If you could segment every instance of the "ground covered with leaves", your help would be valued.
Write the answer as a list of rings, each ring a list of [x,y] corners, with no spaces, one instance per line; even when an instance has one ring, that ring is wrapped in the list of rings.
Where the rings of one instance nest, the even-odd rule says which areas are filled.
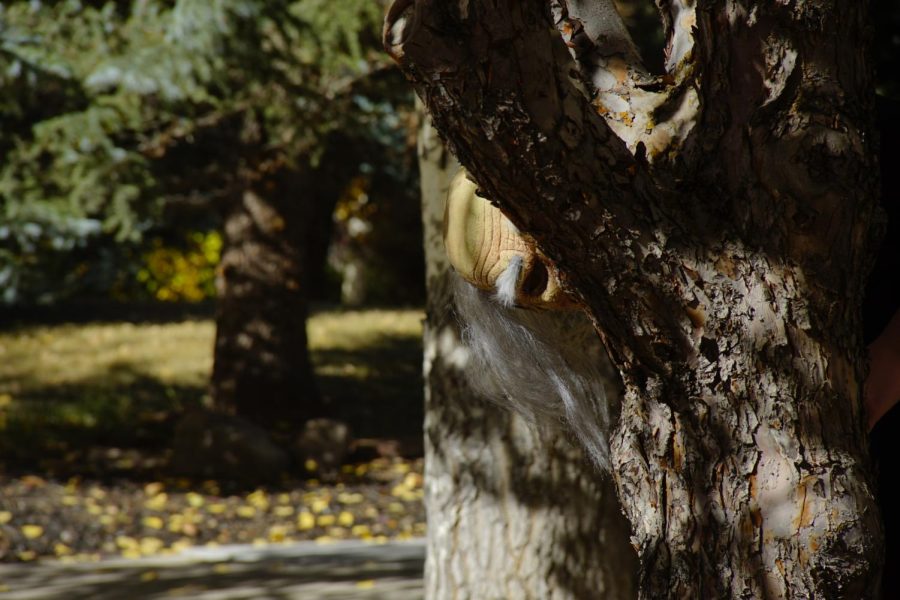
[[[104,556],[119,555],[128,558],[176,552],[194,545],[291,543],[300,540],[314,540],[324,543],[340,539],[357,538],[375,543],[424,535],[425,528],[422,504],[422,460],[382,459],[355,465],[345,465],[336,481],[325,484],[313,478],[274,488],[239,491],[222,489],[222,484],[213,481],[199,482],[176,480],[141,483],[125,480],[103,482],[73,477],[63,483],[31,475],[3,478],[0,494],[0,560],[29,561],[48,556],[69,560],[97,560]]]
[[[52,556],[64,560],[93,560],[112,555],[135,557],[174,552],[195,545],[247,543],[282,544],[300,540],[364,539],[374,543],[423,535],[422,462],[415,441],[421,439],[421,311],[414,310],[320,311],[309,320],[310,346],[323,395],[340,410],[360,444],[337,473],[310,473],[269,487],[249,488],[228,481],[195,481],[170,477],[166,471],[173,426],[185,409],[204,405],[214,329],[209,319],[167,323],[94,323],[45,326],[19,325],[0,331],[0,561],[31,561]]]

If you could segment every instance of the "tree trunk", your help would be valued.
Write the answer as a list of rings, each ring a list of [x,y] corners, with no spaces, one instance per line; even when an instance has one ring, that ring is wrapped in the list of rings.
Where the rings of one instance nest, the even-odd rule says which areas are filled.
[[[215,405],[264,426],[284,426],[295,428],[310,417],[321,416],[322,408],[314,381],[307,345],[306,327],[309,265],[309,229],[317,209],[309,173],[283,170],[255,183],[228,207],[224,222],[224,245],[220,268],[214,366],[211,385]]]
[[[564,283],[594,319],[625,382],[625,397],[610,451],[619,496],[632,524],[641,562],[640,593],[643,598],[773,597],[858,598],[875,596],[883,547],[880,520],[874,500],[860,403],[863,374],[859,306],[877,232],[875,156],[871,132],[873,93],[867,58],[867,3],[848,0],[799,0],[789,3],[658,0],[669,39],[665,76],[652,77],[643,70],[626,34],[605,0],[553,0],[549,2],[397,0],[387,17],[385,44],[417,88],[441,132],[487,196],[561,268]]]
[[[426,592],[428,598],[620,599],[636,597],[636,557],[629,543],[629,531],[609,480],[603,479],[574,446],[562,436],[541,436],[520,417],[497,407],[473,392],[460,368],[459,357],[467,351],[461,346],[459,327],[452,309],[450,273],[441,238],[444,198],[458,164],[443,147],[428,122],[419,138],[427,269],[428,300],[425,339],[426,419],[426,508],[428,512],[428,558],[426,564]]]

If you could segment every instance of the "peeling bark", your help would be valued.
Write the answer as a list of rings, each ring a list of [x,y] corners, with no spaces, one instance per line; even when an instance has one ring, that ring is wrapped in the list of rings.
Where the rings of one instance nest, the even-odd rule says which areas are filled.
[[[459,339],[459,326],[451,309],[450,271],[441,236],[444,198],[458,164],[443,148],[430,124],[425,126],[420,140],[420,160],[423,188],[423,212],[427,261],[428,305],[425,338],[426,420],[426,471],[425,502],[428,515],[428,548],[425,581],[428,599],[505,598],[544,600],[580,600],[586,598],[626,600],[636,595],[636,556],[629,543],[629,530],[609,480],[602,478],[572,443],[560,436],[541,436],[519,416],[504,411],[474,392],[463,373],[466,351]]]
[[[611,450],[618,492],[632,525],[641,560],[642,598],[771,597],[861,598],[875,596],[882,546],[880,519],[873,498],[860,403],[863,374],[859,305],[878,230],[871,79],[867,53],[867,4],[845,0],[798,0],[788,3],[658,0],[670,38],[666,74],[649,79],[614,26],[608,39],[601,10],[586,10],[606,2],[482,0],[397,0],[388,15],[384,42],[425,102],[439,131],[479,184],[480,194],[496,202],[517,227],[529,233],[561,270],[562,282],[592,316],[624,381],[625,399]],[[622,110],[609,110],[610,94],[619,95]]]

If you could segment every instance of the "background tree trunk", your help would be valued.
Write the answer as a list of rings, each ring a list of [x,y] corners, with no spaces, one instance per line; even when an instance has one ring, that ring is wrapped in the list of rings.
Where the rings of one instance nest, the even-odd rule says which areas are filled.
[[[288,424],[294,429],[307,419],[321,415],[322,407],[314,380],[307,345],[306,325],[309,277],[309,229],[315,222],[317,198],[308,172],[282,170],[258,181],[229,206],[224,221],[224,244],[220,268],[214,366],[211,385],[215,405],[264,426]]]
[[[426,120],[419,144],[427,270],[428,299],[425,338],[426,420],[426,508],[428,512],[428,557],[426,565],[426,593],[433,600],[448,598],[623,599],[636,597],[636,556],[629,543],[629,527],[623,517],[610,481],[601,477],[572,443],[561,437],[543,439],[519,417],[477,396],[467,384],[458,362],[463,349],[452,305],[449,267],[442,242],[443,205],[449,183],[458,166]]]
[[[876,595],[883,547],[860,403],[863,379],[860,302],[878,231],[875,223],[877,178],[872,140],[873,92],[867,56],[867,4],[848,0],[800,0],[790,3],[659,1],[669,39],[665,78],[647,79],[618,32],[596,33],[610,20],[609,2],[581,0],[551,2],[399,0],[386,23],[386,46],[415,84],[437,125],[481,188],[563,270],[564,280],[592,315],[626,384],[622,413],[611,447],[618,494],[632,523],[641,561],[642,598],[771,597],[862,598]]]

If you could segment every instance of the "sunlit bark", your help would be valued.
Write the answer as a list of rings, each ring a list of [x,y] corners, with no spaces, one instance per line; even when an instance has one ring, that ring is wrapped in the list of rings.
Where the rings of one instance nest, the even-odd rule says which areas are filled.
[[[862,373],[859,305],[877,231],[873,226],[877,185],[872,132],[872,89],[867,57],[867,2],[810,0],[782,3],[658,1],[670,39],[665,76],[649,78],[625,45],[609,42],[598,0],[539,2],[398,0],[387,18],[385,44],[424,99],[437,127],[481,188],[561,268],[564,283],[594,318],[626,386],[622,414],[611,448],[618,493],[632,525],[641,561],[642,598],[771,597],[863,598],[875,595],[882,547],[880,520],[873,500],[860,403]]]
[[[459,325],[453,313],[449,269],[441,237],[444,197],[458,163],[444,149],[430,124],[424,127],[420,140],[420,149],[428,286],[428,314],[425,337],[426,419],[426,506],[428,513],[428,550],[426,568],[426,593],[430,599],[468,598],[474,600],[497,598],[578,600],[588,598],[624,600],[636,596],[636,556],[629,543],[629,529],[621,514],[610,480],[602,478],[569,440],[559,436],[542,437],[519,417],[498,408],[474,392],[463,374],[467,354],[459,339]]]

